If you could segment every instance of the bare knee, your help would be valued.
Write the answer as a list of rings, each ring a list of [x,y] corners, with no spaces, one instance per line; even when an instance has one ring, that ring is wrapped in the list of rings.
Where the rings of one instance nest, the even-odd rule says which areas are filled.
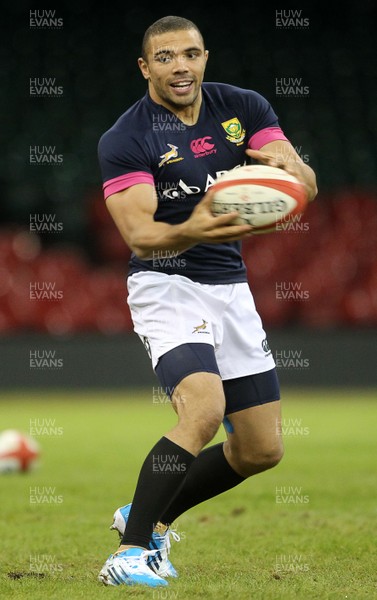
[[[283,459],[284,450],[282,444],[262,449],[261,452],[251,456],[248,462],[251,466],[255,466],[261,471],[270,469],[277,465]]]
[[[277,444],[269,445],[259,448],[254,449],[250,448],[241,448],[231,451],[230,455],[232,467],[243,477],[248,477],[272,468],[276,466],[282,460],[284,453],[283,445],[279,443]]]

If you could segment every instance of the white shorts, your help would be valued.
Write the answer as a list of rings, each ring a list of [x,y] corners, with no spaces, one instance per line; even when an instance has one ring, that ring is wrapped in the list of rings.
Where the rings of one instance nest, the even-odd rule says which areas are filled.
[[[127,279],[128,300],[135,331],[139,335],[151,357],[154,370],[160,357],[176,347],[186,343],[205,343],[213,346],[220,374],[223,380],[233,379],[267,371],[275,367],[274,359],[268,345],[260,317],[256,310],[254,301],[248,283],[224,284],[200,284],[180,275],[169,275],[149,271],[135,273]]]

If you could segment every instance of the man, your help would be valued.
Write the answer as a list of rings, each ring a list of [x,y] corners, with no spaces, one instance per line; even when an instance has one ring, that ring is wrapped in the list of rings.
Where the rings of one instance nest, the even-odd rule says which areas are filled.
[[[268,165],[284,167],[304,183],[310,200],[317,194],[315,176],[311,168],[303,163],[281,130],[276,116],[268,102],[256,92],[218,83],[202,83],[208,55],[200,32],[194,23],[180,17],[169,16],[158,20],[148,28],[144,36],[139,68],[148,85],[146,96],[127,110],[100,140],[99,155],[107,207],[125,241],[132,251],[128,280],[128,300],[136,332],[144,343],[161,384],[170,396],[178,417],[177,424],[155,444],[142,465],[132,504],[117,510],[114,525],[123,535],[119,549],[106,562],[98,578],[108,585],[167,585],[166,576],[177,575],[166,555],[169,547],[169,525],[190,507],[232,488],[251,476],[277,465],[283,454],[282,440],[277,425],[280,420],[279,386],[273,358],[247,282],[246,269],[240,253],[241,240],[252,234],[251,226],[231,224],[237,213],[214,217],[211,212],[211,186],[220,174],[253,159]],[[223,421],[228,441],[204,448],[214,437]],[[175,465],[174,471],[168,471],[163,465],[169,461]]]

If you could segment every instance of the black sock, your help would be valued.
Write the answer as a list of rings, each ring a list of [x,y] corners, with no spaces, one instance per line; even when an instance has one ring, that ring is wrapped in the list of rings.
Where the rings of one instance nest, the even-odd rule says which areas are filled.
[[[125,532],[122,539],[121,544],[128,545],[134,545],[148,548],[151,535],[155,524],[160,520],[165,508],[169,504],[183,482],[192,463],[196,457],[164,436],[152,449],[146,458],[140,472]]]
[[[180,489],[160,518],[160,521],[165,524],[171,524],[179,516],[190,508],[200,503],[224,492],[234,487],[246,479],[236,473],[226,460],[223,449],[223,443],[219,443],[208,448],[202,451],[194,461],[189,472]]]

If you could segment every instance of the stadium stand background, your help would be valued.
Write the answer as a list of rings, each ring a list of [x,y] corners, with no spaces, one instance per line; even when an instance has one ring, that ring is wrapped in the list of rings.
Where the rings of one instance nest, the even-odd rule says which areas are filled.
[[[122,11],[95,8],[85,1],[75,6],[63,1],[53,15],[62,19],[63,27],[38,29],[29,25],[30,6],[20,4],[3,8],[2,93],[1,99],[3,159],[0,164],[1,215],[0,220],[0,333],[3,347],[30,349],[34,335],[61,343],[74,338],[76,346],[88,333],[119,340],[122,348],[133,340],[124,283],[129,253],[108,214],[103,199],[96,151],[99,137],[126,108],[145,93],[145,84],[136,65],[142,35],[148,24],[174,9],[144,6]],[[377,124],[376,79],[372,77],[375,58],[374,3],[365,1],[356,5],[343,3],[325,12],[304,7],[295,8],[309,21],[308,26],[277,27],[276,7],[243,6],[237,14],[211,3],[174,10],[198,23],[211,53],[205,80],[220,81],[257,90],[271,102],[286,134],[304,160],[308,160],[318,174],[319,196],[293,230],[256,237],[244,244],[244,254],[255,299],[268,332],[298,331],[296,347],[303,348],[308,335],[334,336],[336,332],[371,335],[377,325]],[[30,92],[30,79],[52,78],[64,90],[60,97],[33,97]],[[55,154],[62,156],[62,164],[51,166],[30,164],[30,147],[53,147]],[[30,299],[30,282],[51,283],[61,294],[60,301]],[[276,92],[279,79],[307,89],[294,97]],[[296,294],[290,301],[277,299],[278,285]],[[33,231],[35,219],[48,231]]]

